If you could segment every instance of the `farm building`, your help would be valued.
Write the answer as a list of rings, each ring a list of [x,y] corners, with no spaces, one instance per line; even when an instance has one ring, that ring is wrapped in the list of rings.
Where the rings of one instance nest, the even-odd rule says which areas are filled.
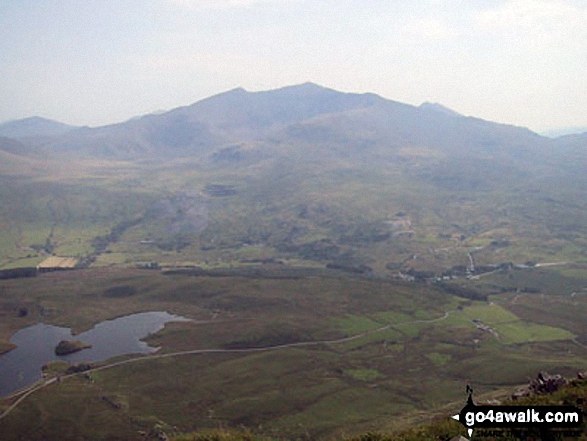
[[[70,257],[51,256],[43,261],[37,267],[38,272],[45,272],[63,270],[74,269],[78,261],[78,259]]]

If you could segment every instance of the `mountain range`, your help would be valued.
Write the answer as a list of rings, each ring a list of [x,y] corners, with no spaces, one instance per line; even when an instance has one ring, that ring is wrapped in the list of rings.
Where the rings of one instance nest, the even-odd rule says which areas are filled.
[[[171,358],[143,357],[100,367],[100,373],[60,362],[48,364],[48,375],[62,375],[63,383],[25,393],[26,400],[0,422],[2,439],[62,439],[64,433],[80,439],[137,439],[214,427],[245,427],[247,440],[263,434],[281,439],[330,439],[365,432],[361,439],[397,439],[372,433],[373,429],[412,427],[420,421],[441,421],[429,431],[415,430],[404,439],[448,439],[462,432],[446,424],[464,403],[466,384],[473,380],[478,400],[498,397],[540,370],[572,375],[585,369],[587,258],[587,133],[551,139],[523,128],[465,116],[434,102],[411,106],[370,94],[343,93],[309,83],[265,92],[235,89],[174,110],[101,127],[74,127],[36,118],[0,125],[0,277],[27,277],[2,281],[0,293],[0,353],[15,348],[7,339],[17,330],[39,322],[69,327],[78,332],[105,320],[136,312],[165,310],[193,320],[176,323],[145,339]],[[49,256],[73,258],[79,271],[42,272],[29,278]],[[85,375],[73,379],[70,368]],[[212,439],[208,432],[193,439]]]
[[[384,99],[374,94],[342,93],[310,83],[264,92],[248,92],[241,88],[232,90],[164,113],[137,118],[121,123],[93,128],[79,128],[36,117],[0,124],[0,136],[19,139],[25,145],[16,151],[14,146],[1,148],[26,155],[30,152],[65,153],[80,156],[125,159],[201,156],[236,143],[261,143],[265,149],[279,145],[298,143],[305,145],[331,143],[346,148],[346,154],[358,150],[377,150],[381,153],[389,153],[400,148],[409,147],[425,148],[447,153],[517,156],[533,157],[536,153],[555,149],[559,146],[584,144],[585,136],[552,140],[520,127],[494,123],[471,117],[465,117],[438,104],[426,103],[416,107]]]

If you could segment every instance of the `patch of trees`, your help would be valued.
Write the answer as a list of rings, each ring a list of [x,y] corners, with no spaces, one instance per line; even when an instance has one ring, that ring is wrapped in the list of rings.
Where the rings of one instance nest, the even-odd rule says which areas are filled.
[[[278,247],[280,251],[291,252],[298,254],[301,257],[308,260],[315,260],[319,261],[324,260],[336,260],[342,254],[339,246],[335,245],[328,239],[324,239],[318,241],[296,245],[282,245]]]
[[[164,275],[173,275],[178,274],[199,277],[203,276],[210,277],[241,277],[254,278],[277,279],[297,279],[305,277],[329,276],[329,271],[323,268],[288,267],[284,265],[255,266],[255,267],[248,266],[229,268],[224,268],[204,269],[199,267],[191,268],[179,268],[162,271]]]
[[[123,221],[115,225],[108,234],[101,236],[97,236],[94,240],[92,244],[95,250],[95,254],[100,254],[104,252],[110,243],[114,243],[119,241],[121,237],[127,229],[131,228],[141,223],[143,219],[135,219],[131,220]]]
[[[47,254],[52,254],[54,249],[54,246],[52,242],[51,237],[47,237],[45,244],[33,244],[29,247],[37,252],[43,252]]]
[[[115,225],[108,234],[95,237],[92,243],[94,250],[94,252],[79,259],[76,268],[87,268],[93,263],[100,254],[105,253],[109,244],[119,241],[126,230],[140,224],[143,220],[143,218],[123,221]]]
[[[496,270],[498,268],[494,265],[476,265],[474,270],[473,273],[475,273],[479,274],[491,272]]]
[[[80,258],[76,266],[76,268],[86,268],[90,266],[96,259],[97,254],[90,254]]]
[[[363,225],[351,231],[348,231],[340,236],[340,242],[344,244],[355,244],[360,245],[365,244],[382,242],[390,238],[391,234],[385,227],[376,225],[369,225],[367,226]]]
[[[234,341],[225,345],[224,348],[229,349],[245,349],[250,348],[275,346],[296,343],[308,340],[308,335],[305,333],[291,327],[293,326],[286,323],[276,323],[269,325],[268,329],[258,331],[260,335],[252,335],[239,340]]]
[[[87,363],[80,363],[69,366],[65,372],[66,375],[71,374],[84,372],[93,369],[94,365]]]
[[[372,268],[368,266],[363,264],[356,266],[346,264],[330,263],[326,265],[326,269],[333,269],[356,274],[372,274],[373,270]]]
[[[7,279],[20,278],[35,277],[37,274],[37,269],[34,267],[27,267],[23,268],[19,268],[0,270],[0,279]]]
[[[401,269],[404,263],[405,262],[388,262],[386,265],[386,269],[392,271]]]
[[[121,402],[120,402],[115,398],[107,396],[101,396],[101,399],[109,406],[116,410],[120,410],[123,406]],[[164,438],[157,438],[160,439],[169,439],[166,437]]]
[[[436,277],[436,273],[434,271],[420,270],[416,270],[412,268],[409,269],[405,271],[405,273],[410,276],[415,277],[413,278],[417,281],[421,281],[434,278]]]
[[[46,240],[45,246],[44,249],[47,254],[52,254],[54,250],[54,246],[51,239],[51,236],[49,236]]]
[[[436,285],[446,292],[456,296],[473,300],[487,301],[488,297],[487,294],[482,293],[470,288],[464,287],[464,286],[452,283],[445,283],[441,282]]]
[[[166,251],[174,251],[179,252],[185,248],[191,245],[192,242],[189,240],[187,235],[177,234],[167,238],[162,238],[155,240],[154,245],[161,250]]]
[[[370,234],[367,232],[362,232],[353,235],[349,235],[341,236],[340,241],[344,244],[358,244],[356,245],[383,242],[391,237],[391,233],[374,233]]]

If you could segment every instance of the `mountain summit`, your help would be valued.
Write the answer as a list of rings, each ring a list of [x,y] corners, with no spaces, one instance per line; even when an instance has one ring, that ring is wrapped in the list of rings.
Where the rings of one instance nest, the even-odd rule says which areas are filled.
[[[10,121],[0,124],[0,136],[15,138],[37,136],[57,136],[62,135],[76,128],[76,127],[52,120],[36,116],[22,119]]]

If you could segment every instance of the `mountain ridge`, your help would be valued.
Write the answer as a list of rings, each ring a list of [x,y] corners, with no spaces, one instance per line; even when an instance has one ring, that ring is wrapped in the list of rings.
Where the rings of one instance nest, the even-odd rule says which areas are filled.
[[[299,136],[290,136],[303,133],[304,142],[322,142],[327,133],[342,142],[374,143],[392,145],[424,145],[428,148],[453,151],[456,145],[458,151],[490,149],[496,151],[505,144],[526,149],[532,144],[545,145],[550,140],[525,128],[460,115],[442,105],[425,103],[418,107],[386,99],[371,93],[349,93],[341,92],[312,83],[305,83],[267,91],[250,92],[242,88],[233,89],[163,113],[146,115],[123,122],[93,128],[87,127],[73,129],[59,136],[49,136],[34,142],[46,152],[74,154],[79,156],[122,159],[182,157],[199,157],[240,142],[259,142],[272,145],[299,141]]]

